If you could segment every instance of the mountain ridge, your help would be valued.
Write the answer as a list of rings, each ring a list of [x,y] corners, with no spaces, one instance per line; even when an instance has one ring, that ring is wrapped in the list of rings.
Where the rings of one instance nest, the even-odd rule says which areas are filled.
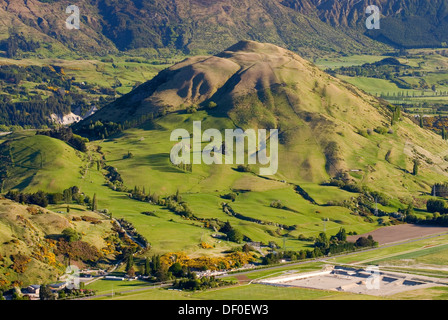
[[[321,54],[373,52],[378,49],[384,51],[390,48],[374,40],[398,47],[441,47],[448,41],[448,0],[425,1],[421,0],[375,0],[371,1],[301,0],[255,0],[249,1],[221,0],[217,2],[194,0],[155,0],[150,2],[138,0],[89,0],[77,1],[81,14],[81,30],[68,30],[64,27],[69,14],[64,11],[71,3],[67,0],[44,1],[40,0],[17,0],[0,2],[0,16],[5,23],[0,28],[5,37],[12,32],[11,28],[45,44],[47,50],[57,55],[73,53],[102,55],[113,54],[124,51],[146,49],[146,54],[161,55],[160,50],[181,51],[187,54],[216,53],[241,40],[250,40],[273,43],[307,56]],[[382,15],[380,30],[366,30],[365,21],[368,15],[364,12],[369,5],[378,5]]]
[[[150,2],[131,0],[118,1],[114,0],[84,0],[77,3],[81,13],[81,30],[66,30],[65,21],[69,15],[64,12],[70,2],[66,0],[54,1],[50,3],[44,3],[38,0],[19,0],[0,4],[0,16],[7,23],[1,28],[3,34],[7,35],[11,26],[33,38],[49,43],[64,52],[91,53],[102,55],[122,51],[146,48],[153,50],[151,54],[156,54],[160,49],[179,50],[187,54],[216,53],[241,40],[253,40],[261,42],[268,42],[287,47],[304,55],[314,55],[319,52],[333,53],[338,52],[359,52],[372,50],[372,47],[380,47],[367,37],[350,35],[321,21],[317,16],[306,15],[292,9],[278,1],[266,0],[239,1],[231,0],[223,0],[216,2],[194,0],[178,1],[170,1],[158,0]]]
[[[335,27],[356,30],[374,39],[396,47],[413,48],[446,46],[448,25],[448,1],[444,0],[427,1],[415,0],[347,0],[343,1],[333,0],[284,0],[283,4],[303,13],[318,16],[320,20]],[[381,17],[381,25],[379,30],[365,30],[366,8],[371,5],[379,6]]]

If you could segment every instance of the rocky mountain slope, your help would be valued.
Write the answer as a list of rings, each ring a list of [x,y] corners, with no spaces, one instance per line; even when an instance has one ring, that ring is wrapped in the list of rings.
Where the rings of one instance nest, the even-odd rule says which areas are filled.
[[[226,0],[215,1],[199,0],[157,0],[153,1],[133,0],[83,0],[76,3],[80,10],[80,30],[69,30],[64,26],[68,15],[65,8],[73,3],[67,0],[2,0],[0,4],[1,30],[4,38],[12,32],[23,32],[31,39],[40,41],[46,49],[59,55],[69,52],[103,54],[142,48],[152,48],[151,54],[157,54],[159,49],[180,50],[186,53],[198,54],[202,52],[216,53],[240,40],[251,40],[273,43],[308,56],[318,53],[374,51],[379,48],[385,48],[367,37],[400,47],[441,46],[448,41],[447,0],[426,1],[422,0],[344,0],[248,0],[244,1]],[[369,5],[377,5],[382,12],[381,30],[366,30],[365,21],[368,15],[364,12]]]
[[[336,0],[283,0],[284,4],[304,14],[315,15],[321,20],[335,27],[341,27],[348,30],[357,30],[368,35],[377,40],[400,47],[439,47],[448,41],[448,1],[444,0],[427,1],[417,0],[346,0],[342,1]],[[367,31],[365,27],[366,9],[370,5],[374,5],[379,6],[382,18],[380,30],[375,30]]]
[[[0,4],[0,13],[3,23],[0,27],[1,33],[7,38],[13,26],[16,32],[22,32],[31,38],[52,46],[48,49],[60,54],[69,50],[79,53],[86,52],[98,54],[141,48],[180,50],[186,53],[219,52],[234,43],[243,39],[274,43],[307,55],[319,52],[355,52],[370,50],[376,46],[367,37],[348,35],[341,30],[323,22],[315,15],[303,14],[276,0],[250,0],[242,1],[228,0],[212,1],[198,0],[150,1],[124,0],[78,0],[77,5],[80,9],[81,21],[80,30],[67,30],[64,23],[69,16],[65,11],[67,6],[73,4],[66,0],[45,1],[41,0],[2,0]]]

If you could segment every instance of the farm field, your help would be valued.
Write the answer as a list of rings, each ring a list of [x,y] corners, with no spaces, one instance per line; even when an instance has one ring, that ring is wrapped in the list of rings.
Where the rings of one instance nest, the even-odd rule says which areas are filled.
[[[386,77],[349,76],[338,73],[337,77],[354,85],[368,93],[387,100],[391,103],[404,106],[407,112],[414,114],[424,114],[431,115],[435,114],[446,115],[445,107],[448,102],[448,86],[446,80],[448,77],[448,60],[445,49],[412,49],[406,51],[405,55],[401,56],[397,56],[397,58],[402,67],[409,68],[402,74],[390,74]],[[334,70],[343,67],[354,67],[369,64],[376,63],[384,59],[395,56],[371,56],[357,55],[332,60],[330,59],[320,59],[315,62],[322,70],[330,69]]]
[[[175,291],[164,289],[151,289],[134,292],[125,292],[114,297],[108,297],[108,299],[127,300],[161,299],[166,300],[201,299],[211,300],[215,299],[246,300],[254,299],[263,300],[273,299],[269,295],[273,295],[280,300],[322,300],[353,300],[385,299],[400,300],[417,300],[422,298],[447,300],[446,287],[439,287],[435,285],[429,288],[413,290],[387,296],[376,296],[372,295],[299,288],[292,288],[278,287],[259,284],[243,284],[250,280],[257,280],[295,273],[321,270],[323,266],[334,263],[347,263],[346,257],[342,256],[337,258],[329,258],[324,261],[304,262],[297,265],[283,266],[246,272],[242,275],[234,274],[230,275],[225,279],[241,279],[241,284],[236,286],[221,288],[200,292]],[[442,236],[442,239],[436,238],[418,240],[411,243],[396,244],[392,247],[379,248],[369,252],[354,253],[350,255],[354,267],[361,263],[369,265],[383,261],[394,261],[394,259],[423,257],[433,259],[438,259],[442,256],[446,258],[446,246],[447,236]],[[98,283],[101,288],[106,289],[102,294],[111,294],[111,289],[107,290],[107,282],[103,282],[104,286]],[[419,270],[396,270],[411,274],[420,274]],[[369,257],[387,257],[380,261],[365,259]],[[127,288],[125,283],[122,288]],[[439,262],[445,263],[443,259]],[[384,268],[389,267],[385,264]]]
[[[381,228],[371,232],[357,236],[348,236],[348,241],[356,241],[355,237],[372,235],[375,240],[379,243],[379,245],[402,241],[408,240],[431,235],[440,234],[444,234],[448,233],[448,228],[444,227],[426,226],[415,225],[407,224],[392,226]]]
[[[330,69],[343,67],[350,66],[360,66],[366,63],[373,63],[381,60],[387,57],[382,55],[353,55],[349,56],[341,57],[321,58],[315,59],[314,62],[319,68],[324,69]]]
[[[166,289],[150,289],[142,292],[130,293],[125,293],[112,297],[107,297],[107,300],[273,300],[358,300],[379,299],[374,297],[345,293],[297,288],[286,288],[270,286],[252,284],[250,285],[245,285],[214,289],[203,292],[198,292],[192,293],[186,292],[170,291]]]
[[[448,300],[448,287],[433,287],[429,288],[406,292],[397,294],[390,297],[395,300]]]
[[[425,247],[420,250],[410,252],[392,256],[387,258],[376,260],[369,263],[375,263],[380,265],[391,266],[395,266],[412,267],[416,268],[429,270],[433,269],[443,271],[447,271],[446,265],[448,264],[448,245],[439,245],[435,246],[429,246]]]
[[[171,61],[164,63],[160,61],[156,60],[145,59],[140,57],[128,57],[109,56],[99,59],[92,58],[84,59],[66,59],[48,58],[44,59],[32,58],[16,60],[16,59],[0,58],[0,65],[17,65],[22,67],[33,66],[55,66],[63,68],[65,76],[75,78],[77,82],[83,82],[109,88],[115,86],[118,80],[120,84],[117,88],[117,92],[121,94],[127,93],[134,87],[136,82],[144,82],[153,77],[161,70],[181,58],[174,57]],[[29,89],[34,88],[35,83],[29,83]]]
[[[120,293],[120,292],[149,286],[148,282],[142,281],[126,281],[104,280],[98,280],[86,286],[87,288],[95,291],[97,295],[101,295],[107,293],[109,294],[113,292],[116,293]]]
[[[363,264],[372,263],[375,261],[393,257],[399,255],[406,253],[418,252],[420,250],[430,247],[444,245],[448,242],[448,235],[441,235],[439,236],[431,236],[426,239],[418,239],[401,242],[403,243],[398,243],[380,246],[378,249],[367,251],[329,259],[329,262],[335,263],[359,265]]]
[[[105,218],[108,214],[148,241],[148,247],[135,255],[136,272],[142,274],[144,259],[166,254],[173,263],[181,253],[204,263],[196,269],[240,268],[240,261],[229,267],[214,260],[242,252],[253,256],[257,264],[278,264],[290,259],[304,264],[229,276],[244,282],[284,272],[314,270],[322,264],[305,260],[320,257],[327,262],[364,265],[396,255],[413,253],[427,246],[446,245],[448,235],[426,239],[414,239],[440,233],[446,233],[445,229],[395,225],[414,217],[424,224],[437,216],[430,213],[426,204],[433,186],[443,180],[448,170],[445,141],[438,135],[415,124],[398,109],[320,71],[312,64],[270,45],[243,41],[236,48],[234,60],[224,62],[225,58],[190,58],[175,67],[187,65],[184,82],[194,85],[194,76],[188,70],[198,67],[214,81],[222,80],[215,72],[215,65],[221,66],[231,75],[237,63],[248,64],[254,51],[276,62],[275,67],[260,65],[262,72],[248,73],[241,92],[248,89],[266,72],[276,70],[272,79],[283,79],[276,90],[266,87],[262,94],[251,94],[234,101],[235,108],[228,110],[204,100],[204,105],[176,104],[184,98],[184,91],[166,92],[167,85],[159,88],[160,92],[134,105],[132,101],[151,92],[146,86],[158,85],[158,78],[94,114],[98,118],[81,129],[75,125],[73,131],[91,136],[82,152],[59,140],[30,131],[16,132],[3,138],[2,155],[10,162],[1,169],[4,174],[3,189],[32,193],[44,190],[48,193],[59,193],[74,186],[84,198],[95,199],[95,204],[72,197],[54,202],[48,208],[63,215],[64,209],[79,214],[87,214],[90,206]],[[269,176],[259,173],[261,165],[213,164],[200,163],[175,165],[170,160],[170,153],[180,137],[187,138],[185,131],[178,137],[171,135],[175,129],[185,129],[189,136],[197,122],[201,122],[201,131],[257,127],[280,128],[281,141],[278,145],[279,165],[275,174]],[[156,288],[125,292],[144,288],[144,282],[122,283],[112,290],[113,283],[100,281],[91,286],[100,293],[116,292],[114,299],[150,299],[155,296],[188,299],[224,299],[230,297],[262,299],[274,295],[299,299],[340,299],[370,298],[351,294],[263,287],[256,285],[231,287],[193,294]],[[401,241],[399,246],[383,246],[378,249],[333,257],[326,254],[372,245],[345,243],[345,233],[353,243],[362,236],[371,235],[381,245]],[[75,227],[90,242],[102,246],[101,240],[89,236],[92,226],[80,224]],[[152,104],[164,100],[176,106],[162,106],[160,113],[145,114]],[[170,82],[178,70],[169,69],[164,74]],[[212,139],[200,136],[201,151]],[[248,117],[248,108],[253,105],[254,118]],[[372,63],[384,58],[378,56],[369,58]],[[129,272],[124,264],[116,272]],[[215,92],[203,92],[215,100]],[[21,200],[27,201],[33,197],[21,195]],[[363,57],[357,57],[352,63],[360,63]],[[277,252],[285,252],[285,257],[277,257]],[[270,143],[265,151],[274,152]],[[244,146],[243,155],[247,156],[248,148]],[[294,79],[296,72],[304,78]],[[218,155],[223,155],[223,143]],[[153,269],[149,274],[157,279]]]

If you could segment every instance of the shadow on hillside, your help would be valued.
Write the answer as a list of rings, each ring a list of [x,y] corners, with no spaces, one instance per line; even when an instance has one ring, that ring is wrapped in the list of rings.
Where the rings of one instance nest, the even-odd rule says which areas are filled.
[[[49,234],[45,236],[46,239],[58,241],[60,239],[65,237],[61,234]]]
[[[35,172],[34,174],[28,177],[21,181],[18,185],[14,186],[14,189],[24,190],[25,188],[29,186],[33,179],[36,174]]]
[[[150,166],[154,169],[163,172],[175,173],[179,173],[183,172],[170,163],[170,154],[168,153],[160,153],[156,154],[153,154],[146,157]]]

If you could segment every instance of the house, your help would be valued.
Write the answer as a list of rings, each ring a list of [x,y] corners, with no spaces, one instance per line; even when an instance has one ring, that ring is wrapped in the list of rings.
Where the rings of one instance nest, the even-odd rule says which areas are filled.
[[[31,300],[39,300],[40,289],[40,285],[31,285],[21,290],[21,292],[24,296],[28,296]]]
[[[61,290],[65,288],[66,288],[67,284],[67,282],[60,282],[62,283],[58,283],[49,285],[50,289],[54,292],[56,292]]]
[[[40,291],[40,285],[31,285],[24,289],[29,293],[35,294],[39,295]]]

